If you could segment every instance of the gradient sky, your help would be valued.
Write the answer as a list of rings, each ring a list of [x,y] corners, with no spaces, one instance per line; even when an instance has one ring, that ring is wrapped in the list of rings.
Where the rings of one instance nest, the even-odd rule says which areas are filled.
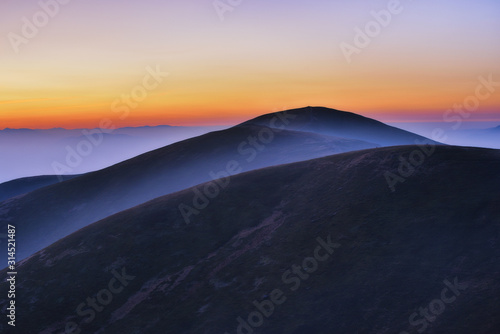
[[[165,124],[177,125],[230,124],[258,115],[285,109],[313,105],[347,110],[388,122],[407,121],[439,121],[446,110],[475,92],[479,76],[490,76],[500,83],[500,2],[496,0],[400,1],[404,12],[393,16],[391,23],[348,63],[340,49],[341,42],[353,43],[355,26],[362,28],[372,19],[370,11],[386,9],[389,1],[333,0],[244,0],[221,21],[211,0],[170,1],[160,0],[125,1],[71,0],[27,43],[19,46],[19,53],[13,52],[8,33],[21,34],[23,16],[30,19],[41,9],[37,0],[3,0],[0,5],[1,49],[0,60],[0,128],[98,127],[101,119],[109,117],[118,127]],[[110,108],[113,102],[142,82],[147,66],[160,68],[169,74],[158,88],[149,92],[147,97],[123,119]],[[500,88],[467,120],[500,122]]]

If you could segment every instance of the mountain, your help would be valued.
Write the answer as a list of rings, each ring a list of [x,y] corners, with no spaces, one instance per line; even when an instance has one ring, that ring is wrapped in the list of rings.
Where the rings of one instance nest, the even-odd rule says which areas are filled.
[[[297,116],[290,125],[289,129],[316,133],[360,140],[375,143],[380,146],[409,145],[415,145],[417,140],[418,142],[429,141],[426,138],[407,131],[396,128],[375,120],[353,113],[321,107],[307,107],[283,112],[279,113],[267,114],[245,122],[244,124],[258,124],[256,125],[270,124],[271,120],[278,115],[285,113],[295,114]]]
[[[46,176],[29,177],[17,179],[7,182],[0,184],[0,202],[13,197],[27,193],[46,186],[51,185],[58,182],[71,179],[80,175],[64,175],[60,176],[48,175],[44,175]]]
[[[149,151],[183,140],[213,131],[222,129],[224,127],[187,127],[157,126],[154,127],[119,128],[103,133],[101,129],[65,129],[59,128],[43,130],[19,129],[8,129],[0,130],[0,183],[28,176],[59,174],[80,174],[104,168]]]
[[[420,149],[414,145],[350,152],[307,161],[267,168],[238,175],[186,225],[178,206],[192,203],[195,189],[188,189],[153,200],[90,225],[55,243],[18,264],[16,295],[19,306],[16,333],[62,333],[66,329],[91,333],[176,333],[228,334],[239,333],[325,334],[336,333],[424,333],[491,334],[500,332],[500,192],[500,151],[446,146],[438,146],[393,193],[386,182],[387,173],[398,174],[401,170],[401,157],[407,157]],[[6,296],[9,284],[0,282],[0,294]],[[0,323],[2,333],[13,333],[5,321]],[[6,310],[6,298],[0,300],[1,309]],[[207,184],[196,187],[204,190]],[[75,182],[78,178],[63,183]]]
[[[18,226],[18,241],[23,246],[18,248],[18,258],[22,259],[47,246],[59,239],[95,221],[158,197],[218,178],[225,174],[234,174],[268,166],[310,159],[348,151],[370,148],[377,145],[361,141],[287,130],[273,131],[267,127],[252,125],[242,125],[179,142],[147,153],[99,171],[88,173],[76,178],[39,189],[28,194],[0,202],[0,223]]]

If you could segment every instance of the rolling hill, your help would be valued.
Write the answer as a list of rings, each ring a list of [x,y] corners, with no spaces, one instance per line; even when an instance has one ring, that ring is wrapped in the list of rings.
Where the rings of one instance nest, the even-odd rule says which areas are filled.
[[[500,151],[493,150],[441,146],[394,192],[390,191],[384,176],[386,172],[398,173],[401,156],[408,156],[418,147],[404,146],[357,151],[301,162],[262,169],[238,175],[187,225],[179,211],[179,205],[192,203],[195,187],[153,200],[90,225],[57,242],[23,261],[18,266],[17,299],[22,308],[18,312],[16,330],[34,334],[63,333],[65,328],[92,333],[200,333],[204,334],[237,333],[329,334],[334,333],[424,333],[491,334],[500,331],[500,192]],[[1,282],[0,294],[7,294],[8,283]],[[0,331],[10,333],[6,323],[1,323]],[[1,309],[6,310],[6,300],[1,300]]]
[[[99,171],[85,174],[67,181],[54,184],[17,197],[0,202],[0,223],[18,226],[18,255],[21,259],[47,246],[61,238],[95,221],[163,195],[177,191],[230,174],[280,164],[310,159],[348,151],[364,149],[377,146],[370,143],[309,133],[285,130],[274,132],[265,126],[245,125],[211,133],[176,143],[160,149],[152,151]],[[0,259],[4,258],[6,254],[1,254]]]
[[[325,108],[314,108],[310,107],[265,115],[228,129],[214,132],[186,140],[146,153],[107,168],[37,190],[23,196],[9,199],[0,203],[0,222],[12,224],[19,227],[19,240],[22,246],[18,248],[18,256],[22,259],[47,246],[59,239],[93,222],[158,197],[227,175],[275,165],[300,161],[351,151],[382,146],[390,139],[391,143],[404,144],[427,139],[358,115]],[[337,137],[348,134],[350,138]],[[371,141],[364,141],[368,136]]]

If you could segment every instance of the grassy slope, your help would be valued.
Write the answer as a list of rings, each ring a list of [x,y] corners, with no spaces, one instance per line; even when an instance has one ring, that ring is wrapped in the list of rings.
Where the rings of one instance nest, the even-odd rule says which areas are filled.
[[[19,267],[18,300],[25,308],[18,313],[19,329],[27,333],[50,333],[63,327],[66,320],[81,321],[75,313],[76,305],[107,286],[112,268],[126,267],[129,274],[137,276],[90,324],[83,324],[84,333],[116,333],[236,333],[237,316],[246,317],[253,309],[252,300],[260,300],[276,288],[283,290],[288,298],[255,333],[398,333],[402,330],[417,333],[408,323],[408,315],[441,295],[443,280],[457,278],[470,287],[427,329],[425,333],[497,333],[500,329],[499,299],[500,295],[500,193],[500,151],[451,147],[441,147],[393,194],[384,180],[384,172],[397,170],[399,155],[407,156],[415,147],[396,147],[348,153],[294,164],[268,168],[240,175],[188,225],[184,224],[177,208],[180,203],[190,203],[194,193],[189,189],[160,198],[97,222],[59,241],[27,260]],[[341,245],[327,262],[321,263],[318,270],[293,293],[280,279],[283,272],[313,253],[317,237],[325,238],[329,235]],[[6,283],[0,283],[0,294],[6,295]]]

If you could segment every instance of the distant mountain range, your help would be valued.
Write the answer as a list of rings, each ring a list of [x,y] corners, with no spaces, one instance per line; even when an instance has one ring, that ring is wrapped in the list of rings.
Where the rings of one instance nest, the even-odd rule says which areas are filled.
[[[339,153],[383,146],[389,142],[394,145],[427,140],[421,137],[354,114],[331,109],[310,107],[265,115],[229,129],[215,132],[179,142],[144,154],[105,169],[41,188],[24,195],[11,198],[0,203],[0,220],[18,226],[19,240],[24,246],[18,250],[18,258],[24,258],[65,236],[95,221],[161,196],[185,189],[192,186],[228,175],[270,166],[317,158]],[[347,133],[350,138],[342,138],[335,135]]]
[[[63,333],[66,328],[79,329],[83,333],[202,334],[245,333],[323,334],[340,333],[424,333],[491,334],[500,332],[499,296],[500,292],[500,151],[494,150],[439,146],[395,193],[389,190],[384,176],[386,172],[399,173],[400,157],[408,157],[418,146],[405,146],[368,149],[252,171],[237,176],[187,225],[178,209],[180,205],[192,203],[195,187],[161,197],[106,218],[65,237],[22,262],[18,268],[17,301],[23,308],[17,313],[18,332],[36,334]],[[42,189],[11,202],[12,210],[32,210],[22,217],[37,216],[46,226],[43,232],[50,233],[55,226],[47,223],[48,214],[57,203],[81,198],[82,211],[89,211],[88,196],[98,196],[104,206],[110,204],[111,187],[119,187],[124,202],[133,192],[120,189],[122,182],[141,184],[143,177],[174,165],[179,182],[188,166],[181,163],[193,155],[198,165],[218,166],[210,160],[220,156],[227,144],[263,130],[246,126],[207,135],[146,154],[98,173],[93,173]],[[329,145],[326,138],[284,131],[275,140],[291,140],[310,149]],[[75,206],[66,219],[67,225],[80,213]],[[0,295],[7,296],[8,283],[1,281]],[[7,333],[6,321],[0,323],[0,331]],[[1,298],[0,307],[5,311],[7,299]],[[270,157],[279,154],[269,145]],[[4,202],[0,211],[5,212],[9,203]],[[165,157],[165,163],[157,162],[158,157]],[[99,195],[93,188],[101,186]]]

